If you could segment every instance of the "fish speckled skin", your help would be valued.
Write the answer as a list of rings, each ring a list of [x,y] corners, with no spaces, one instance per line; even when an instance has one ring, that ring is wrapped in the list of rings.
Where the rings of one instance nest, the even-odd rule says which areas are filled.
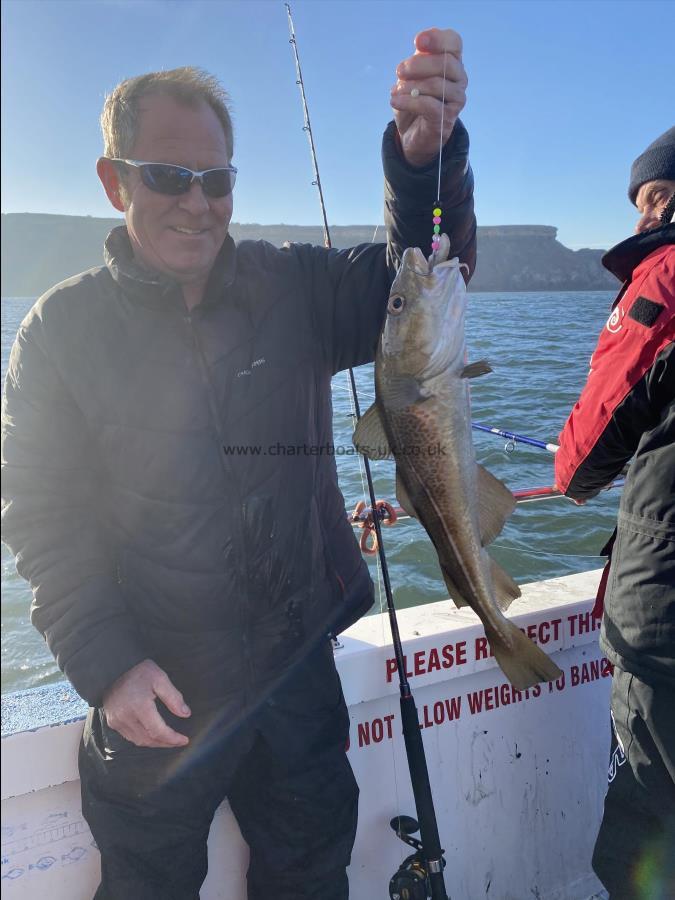
[[[501,613],[521,591],[511,578],[493,562],[484,548],[496,537],[515,505],[514,497],[502,483],[476,464],[471,434],[469,378],[491,371],[485,361],[467,366],[464,331],[467,295],[458,259],[448,260],[449,242],[443,235],[439,251],[428,262],[418,248],[406,249],[390,294],[387,315],[376,357],[375,370],[376,402],[360,421],[354,436],[356,447],[373,459],[393,454],[397,467],[397,498],[403,507],[418,518],[435,546],[448,590],[457,606],[469,605],[481,618],[495,656],[513,685],[518,689],[560,677],[560,669]]]

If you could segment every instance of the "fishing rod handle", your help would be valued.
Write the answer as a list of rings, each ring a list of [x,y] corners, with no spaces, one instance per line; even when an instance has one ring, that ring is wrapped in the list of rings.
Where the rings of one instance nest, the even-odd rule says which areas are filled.
[[[403,736],[409,765],[422,846],[422,852],[428,868],[428,877],[432,900],[449,900],[445,887],[443,871],[444,862],[431,790],[427,764],[417,709],[412,693],[408,690],[400,699]]]

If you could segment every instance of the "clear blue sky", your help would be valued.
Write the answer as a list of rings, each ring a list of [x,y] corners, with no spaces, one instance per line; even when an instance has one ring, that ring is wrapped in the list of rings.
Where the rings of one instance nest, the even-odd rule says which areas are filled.
[[[455,28],[463,35],[470,90],[463,118],[470,131],[479,224],[533,223],[559,226],[559,238],[569,246],[608,246],[631,233],[635,216],[625,194],[630,162],[652,140],[675,122],[675,105],[668,61],[675,31],[675,3],[625,0],[439,1],[424,0],[294,0],[292,7],[330,223],[342,224],[382,222],[381,133],[390,116],[388,99],[397,63],[411,52],[414,33],[432,25]],[[193,63],[216,74],[232,95],[236,133],[235,163],[240,168],[233,219],[242,222],[312,224],[320,221],[288,36],[285,8],[281,0],[194,0],[4,0],[2,16],[3,64],[2,141],[3,212],[40,212],[112,216],[93,167],[101,149],[98,119],[104,95],[126,76]]]

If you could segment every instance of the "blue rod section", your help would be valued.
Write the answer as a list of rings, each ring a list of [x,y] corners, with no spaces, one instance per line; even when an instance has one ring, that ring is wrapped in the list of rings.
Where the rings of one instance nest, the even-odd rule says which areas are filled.
[[[537,440],[532,438],[508,431],[490,427],[474,422],[471,427],[476,430],[496,435],[518,443],[522,443],[537,447],[548,451],[554,453],[558,450],[558,445]]]

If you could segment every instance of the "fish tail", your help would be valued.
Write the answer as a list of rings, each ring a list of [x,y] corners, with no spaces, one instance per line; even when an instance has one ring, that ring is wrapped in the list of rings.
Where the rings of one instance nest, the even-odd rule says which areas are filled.
[[[563,673],[546,653],[535,644],[516,626],[508,620],[503,620],[506,633],[503,637],[491,629],[485,632],[498,664],[512,685],[517,690],[523,690],[541,682],[556,681]]]

